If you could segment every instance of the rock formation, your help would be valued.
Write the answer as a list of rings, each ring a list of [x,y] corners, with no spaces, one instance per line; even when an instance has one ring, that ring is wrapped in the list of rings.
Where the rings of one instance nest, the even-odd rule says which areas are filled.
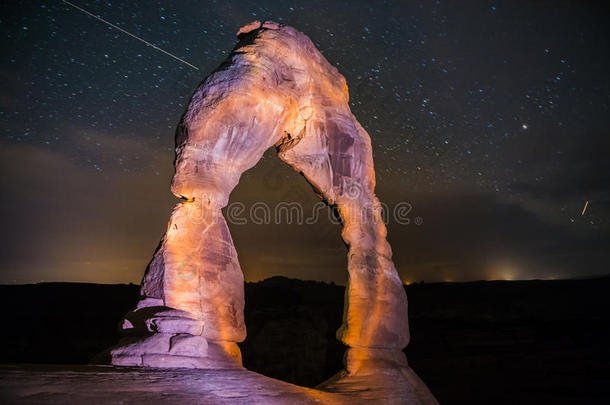
[[[342,237],[349,248],[348,263],[349,280],[346,291],[343,323],[336,336],[348,347],[345,359],[345,371],[322,386],[327,390],[348,391],[352,381],[359,386],[367,375],[372,378],[390,370],[407,387],[433,399],[425,387],[408,366],[402,350],[409,342],[406,295],[391,258],[392,254],[374,191],[375,181],[370,137],[350,111],[348,89],[344,77],[322,55],[307,36],[290,27],[271,22],[255,22],[239,29],[239,43],[225,62],[202,82],[193,95],[177,129],[175,171],[171,187],[172,192],[183,199],[174,209],[167,230],[144,276],[138,307],[126,316],[123,329],[130,336],[109,352],[112,364],[127,365],[209,368],[241,366],[240,353],[236,343],[245,339],[243,276],[229,231],[221,211],[242,174],[258,162],[265,150],[275,145],[279,157],[304,176],[322,200],[337,208],[343,226]]]

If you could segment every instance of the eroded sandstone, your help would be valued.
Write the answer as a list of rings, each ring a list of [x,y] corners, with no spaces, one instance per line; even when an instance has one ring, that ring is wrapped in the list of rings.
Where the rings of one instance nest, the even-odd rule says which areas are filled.
[[[268,148],[275,146],[280,158],[304,176],[322,200],[337,208],[342,222],[342,237],[348,246],[348,274],[343,323],[336,336],[348,347],[345,371],[326,385],[329,390],[366,378],[370,380],[380,372],[390,370],[391,378],[382,384],[396,387],[405,385],[415,390],[426,390],[409,367],[402,351],[409,341],[406,295],[393,263],[391,250],[375,193],[375,178],[370,137],[350,111],[348,87],[344,78],[319,52],[308,37],[293,28],[276,23],[256,21],[241,28],[238,33],[239,43],[226,61],[203,81],[194,93],[177,129],[175,172],[171,187],[172,192],[183,199],[174,209],[167,230],[144,276],[138,308],[126,317],[125,331],[142,332],[142,338],[124,342],[109,353],[114,365],[140,361],[140,365],[176,367],[215,368],[219,363],[238,364],[240,357],[236,343],[245,339],[243,277],[231,236],[221,210],[244,172],[255,165]],[[178,340],[180,349],[172,349]]]

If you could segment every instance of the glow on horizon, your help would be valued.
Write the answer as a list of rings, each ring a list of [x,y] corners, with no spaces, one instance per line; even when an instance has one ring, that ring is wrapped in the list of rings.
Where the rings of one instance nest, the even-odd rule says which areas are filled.
[[[518,275],[522,273],[514,264],[508,261],[504,260],[492,265],[489,274],[490,275],[486,278],[490,281],[496,281],[500,280],[507,281],[512,281],[518,279]]]

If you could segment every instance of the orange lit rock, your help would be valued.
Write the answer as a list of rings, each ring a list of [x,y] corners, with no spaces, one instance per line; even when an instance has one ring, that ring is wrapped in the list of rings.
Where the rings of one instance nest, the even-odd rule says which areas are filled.
[[[369,376],[386,369],[396,371],[394,384],[412,386],[411,372],[401,351],[409,342],[406,294],[393,264],[391,248],[386,240],[386,228],[381,219],[379,204],[374,192],[375,178],[370,137],[351,112],[348,103],[349,96],[345,78],[319,52],[308,37],[293,28],[275,23],[256,21],[241,28],[238,33],[239,43],[227,60],[197,88],[177,128],[175,172],[171,187],[172,193],[184,199],[173,211],[166,233],[147,270],[142,283],[140,309],[161,305],[187,313],[190,318],[204,322],[201,336],[207,339],[217,358],[225,355],[234,361],[240,356],[236,343],[245,339],[243,277],[229,231],[221,212],[243,173],[255,165],[267,149],[275,145],[279,157],[304,176],[323,200],[337,207],[343,224],[342,237],[349,247],[348,258],[349,281],[346,290],[343,324],[337,333],[338,338],[349,347],[346,357],[346,370],[338,381],[346,381],[344,377]],[[153,325],[166,325],[155,332],[191,333],[194,323],[174,321],[165,321],[156,313]],[[337,386],[336,378],[328,387]],[[206,367],[203,361],[194,366]]]

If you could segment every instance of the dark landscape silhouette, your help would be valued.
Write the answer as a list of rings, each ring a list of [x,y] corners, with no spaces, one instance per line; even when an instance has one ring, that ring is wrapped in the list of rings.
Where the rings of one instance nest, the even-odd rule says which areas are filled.
[[[610,277],[593,279],[542,281],[487,281],[463,283],[418,283],[407,286],[412,339],[406,351],[411,366],[416,368],[441,403],[603,403],[610,395],[610,350],[607,344],[610,334],[606,294],[610,287]],[[1,285],[0,292],[5,321],[0,359],[3,363],[33,363],[32,368],[48,367],[39,364],[86,364],[97,353],[119,341],[118,322],[138,299],[139,286],[68,283],[42,283],[33,285]],[[268,376],[311,388],[340,370],[344,348],[335,338],[335,331],[341,322],[344,287],[320,282],[275,277],[256,283],[245,283],[248,337],[241,345],[244,367]]]

